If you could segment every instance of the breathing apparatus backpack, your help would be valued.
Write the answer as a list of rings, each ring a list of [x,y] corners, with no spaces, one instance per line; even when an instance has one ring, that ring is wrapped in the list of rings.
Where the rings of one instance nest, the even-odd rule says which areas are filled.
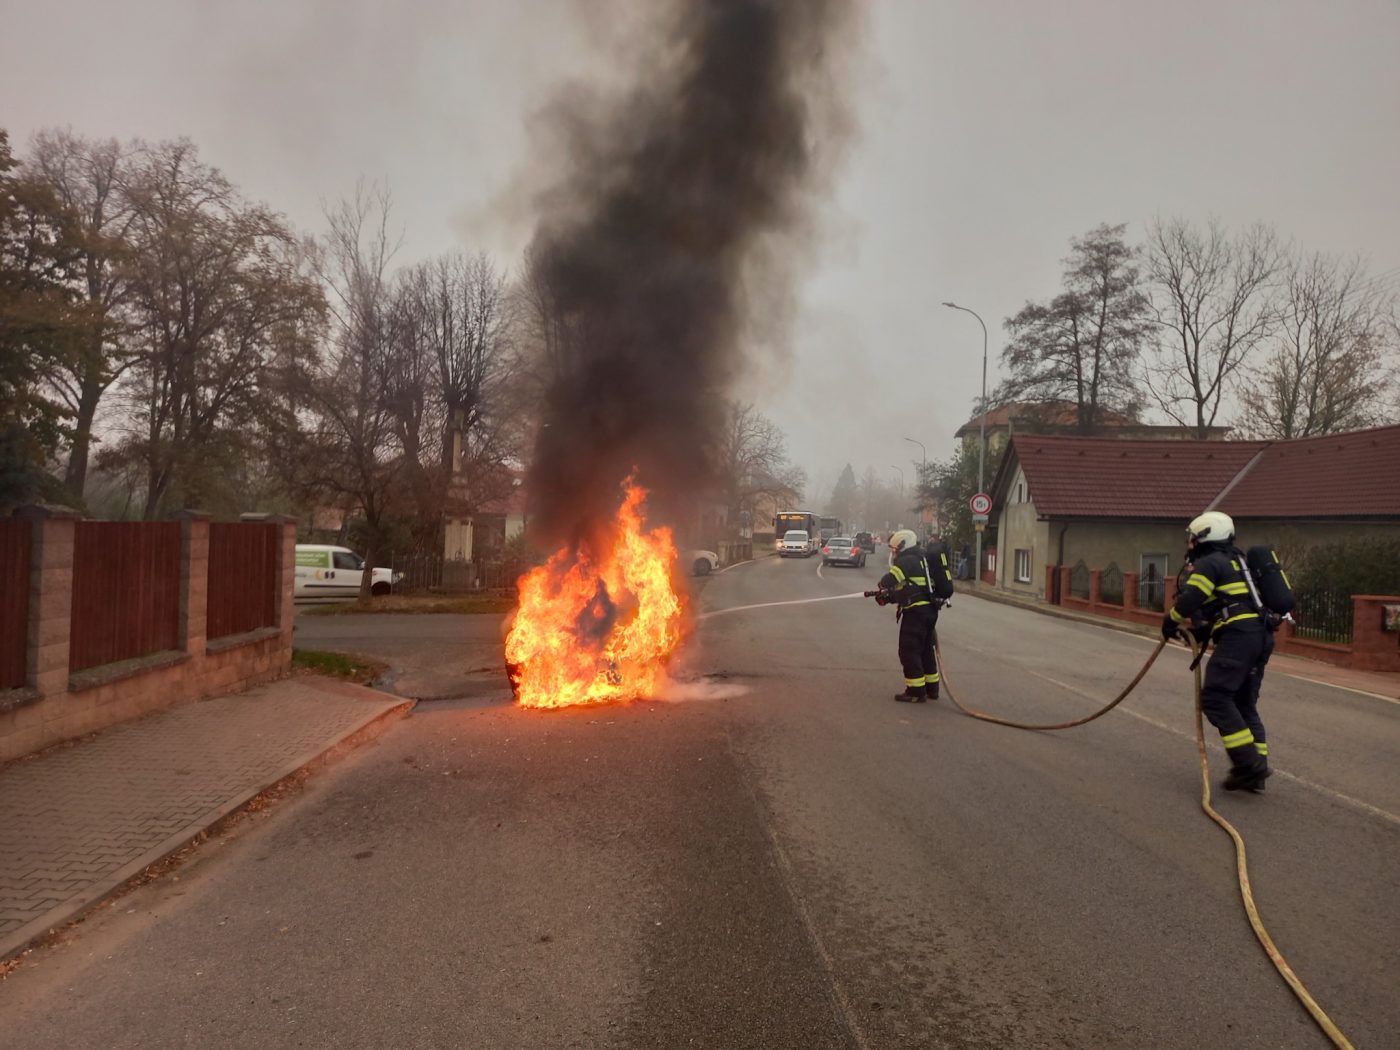
[[[953,596],[955,590],[948,562],[947,548],[943,543],[930,543],[926,547],[926,575],[933,597],[940,602],[945,602]]]
[[[1297,603],[1290,583],[1282,567],[1275,549],[1268,545],[1257,545],[1250,548],[1245,556],[1246,565],[1262,605],[1269,611],[1281,617],[1291,613]]]

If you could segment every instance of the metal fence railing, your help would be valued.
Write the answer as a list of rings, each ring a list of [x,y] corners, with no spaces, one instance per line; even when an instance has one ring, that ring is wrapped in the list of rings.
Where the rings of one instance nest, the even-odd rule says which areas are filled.
[[[1297,603],[1292,615],[1295,621],[1295,637],[1308,640],[1344,644],[1352,642],[1353,626],[1353,602],[1348,592],[1306,587],[1298,590],[1295,595]]]
[[[1073,568],[1070,575],[1070,594],[1074,597],[1086,600],[1090,597],[1090,569],[1084,561],[1080,560]]]

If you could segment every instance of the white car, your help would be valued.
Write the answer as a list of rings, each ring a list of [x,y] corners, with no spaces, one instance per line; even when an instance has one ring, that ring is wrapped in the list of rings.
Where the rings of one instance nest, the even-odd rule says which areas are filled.
[[[298,544],[296,548],[294,600],[300,603],[353,600],[358,597],[365,567],[364,559],[347,547],[329,545]],[[371,593],[376,596],[388,594],[394,584],[399,583],[403,575],[384,568],[374,568],[372,578]]]
[[[704,550],[691,550],[683,553],[684,563],[688,565],[692,574],[696,576],[705,576],[718,569],[719,565],[719,557],[715,552]]]
[[[807,532],[802,530],[790,530],[784,534],[778,552],[780,557],[808,557],[816,551],[816,546]]]

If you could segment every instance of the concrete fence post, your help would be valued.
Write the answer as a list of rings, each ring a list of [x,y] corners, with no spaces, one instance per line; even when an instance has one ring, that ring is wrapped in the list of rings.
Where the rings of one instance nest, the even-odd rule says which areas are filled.
[[[14,516],[31,522],[30,597],[28,615],[28,640],[26,664],[26,683],[42,697],[65,693],[68,687],[69,676],[75,530],[78,514],[66,506],[30,505],[17,508]]]
[[[181,552],[179,646],[187,655],[194,657],[203,656],[206,652],[208,621],[209,515],[198,510],[182,510],[176,516],[181,526]]]

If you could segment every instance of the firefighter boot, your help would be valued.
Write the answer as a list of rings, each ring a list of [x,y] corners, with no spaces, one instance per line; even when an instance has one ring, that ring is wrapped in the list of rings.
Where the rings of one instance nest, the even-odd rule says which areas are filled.
[[[939,684],[937,681],[931,682],[926,685],[926,691],[928,699],[933,700],[939,699]]]
[[[1257,766],[1249,767],[1233,767],[1224,781],[1223,786],[1226,791],[1248,790],[1255,793],[1264,791],[1264,782],[1272,773],[1265,762],[1261,762]]]
[[[914,687],[906,686],[904,691],[894,695],[894,700],[898,702],[919,703],[925,702],[926,696],[923,687]]]

